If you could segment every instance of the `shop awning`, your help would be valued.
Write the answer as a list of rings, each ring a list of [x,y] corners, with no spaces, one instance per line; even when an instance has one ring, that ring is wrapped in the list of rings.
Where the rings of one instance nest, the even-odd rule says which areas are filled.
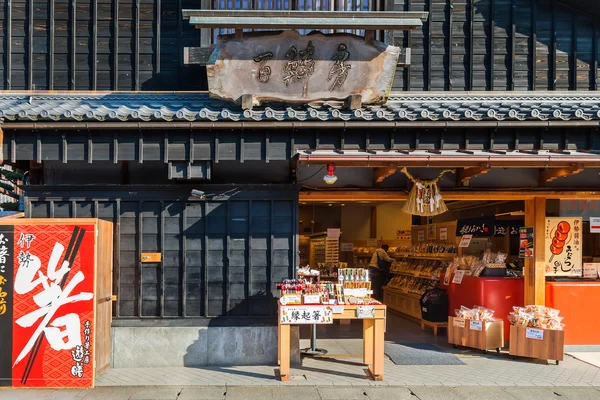
[[[600,168],[600,154],[587,152],[571,151],[534,151],[530,152],[518,151],[493,152],[485,151],[464,151],[456,150],[426,151],[421,150],[404,152],[392,151],[375,151],[371,152],[359,151],[346,151],[342,152],[330,151],[300,151],[297,156],[300,163],[307,164],[320,164],[333,163],[338,167],[383,167],[396,166],[444,168],[462,168],[475,167],[496,168],[572,168],[582,164],[588,167]]]

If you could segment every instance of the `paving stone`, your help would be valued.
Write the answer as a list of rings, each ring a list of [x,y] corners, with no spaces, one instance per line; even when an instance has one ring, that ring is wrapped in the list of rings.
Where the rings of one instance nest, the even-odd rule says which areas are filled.
[[[268,388],[250,387],[227,387],[226,398],[228,400],[273,400],[273,396],[272,392],[273,388],[267,387]]]
[[[360,388],[336,387],[334,388],[319,388],[318,391],[322,399],[323,400],[365,400],[364,390]]]
[[[410,390],[408,388],[398,387],[390,387],[386,388],[382,387],[371,387],[363,389],[369,400],[414,400]]]
[[[214,387],[192,388],[183,388],[177,400],[212,400],[225,399],[225,395],[227,390],[226,387],[220,386],[222,387]]]
[[[554,393],[554,388],[530,387],[515,387],[509,388],[507,387],[502,389],[512,396],[517,399],[530,400],[546,400],[558,397]]]
[[[176,400],[178,396],[182,389],[180,387],[166,388],[151,388],[143,387],[133,392],[129,399],[134,400]]]
[[[83,399],[86,400],[126,400],[130,398],[134,393],[140,391],[140,387],[97,387],[91,390],[87,390]]]
[[[425,400],[452,400],[456,399],[465,400],[479,400],[483,399],[490,400],[501,400],[514,399],[511,395],[505,392],[500,388],[486,387],[416,387],[411,389],[418,399]]]
[[[272,395],[274,400],[321,400],[321,396],[319,395],[319,391],[314,387],[278,387],[272,389]]]
[[[600,391],[594,388],[572,387],[556,387],[553,391],[564,399],[589,400],[596,400],[600,399]]]
[[[20,389],[2,388],[0,391],[0,400],[67,400],[74,399],[84,391],[80,389],[65,389],[61,390],[43,389]]]

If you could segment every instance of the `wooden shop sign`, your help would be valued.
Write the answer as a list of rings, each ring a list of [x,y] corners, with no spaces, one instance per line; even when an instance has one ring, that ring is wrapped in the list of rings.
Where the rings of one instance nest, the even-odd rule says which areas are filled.
[[[323,34],[317,31],[304,36],[293,29],[280,32],[264,32],[244,33],[243,39],[236,39],[234,35],[219,36],[219,43],[212,54],[207,67],[209,92],[212,97],[239,103],[246,109],[265,101],[278,101],[301,104],[322,100],[347,100],[353,97],[363,104],[384,104],[389,94],[401,50],[399,48],[351,34]]]

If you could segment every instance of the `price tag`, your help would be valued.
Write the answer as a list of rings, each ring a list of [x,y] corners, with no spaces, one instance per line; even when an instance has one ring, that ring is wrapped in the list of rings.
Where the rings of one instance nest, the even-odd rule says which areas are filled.
[[[470,329],[473,330],[478,331],[482,331],[483,322],[481,321],[470,320]]]
[[[526,328],[526,338],[530,339],[543,340],[544,332],[542,329],[528,328]]]
[[[333,314],[343,314],[344,312],[344,306],[333,306],[332,309]]]
[[[453,326],[455,327],[464,328],[465,326],[465,319],[463,318],[454,318],[453,322]]]
[[[600,270],[598,267],[600,265],[597,263],[584,263],[583,276],[585,278],[589,278],[596,279]]]
[[[357,306],[356,311],[356,317],[359,318],[374,318],[375,316],[375,308],[372,306]]]
[[[444,227],[439,229],[439,239],[442,240],[447,240],[448,236],[448,228],[446,227]]]
[[[418,233],[417,237],[419,242],[425,241],[425,230],[419,230]]]
[[[600,233],[600,217],[591,217],[590,215],[590,233]]]
[[[317,294],[318,295],[305,295],[303,296],[304,304],[321,304],[321,296]]]
[[[341,251],[344,252],[350,252],[354,251],[354,247],[353,243],[341,243]]]
[[[464,248],[470,247],[469,246],[473,237],[472,233],[467,235],[463,235],[460,242],[459,247]]]
[[[452,283],[459,284],[461,284],[464,276],[465,272],[464,270],[457,270],[452,281]]]

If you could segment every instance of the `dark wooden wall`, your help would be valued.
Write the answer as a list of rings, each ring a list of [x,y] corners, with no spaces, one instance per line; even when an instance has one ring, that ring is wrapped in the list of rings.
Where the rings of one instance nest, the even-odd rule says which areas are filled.
[[[426,11],[430,13],[429,21],[420,29],[413,32],[397,32],[395,36],[397,43],[412,48],[413,59],[410,67],[396,73],[394,88],[398,90],[432,91],[465,90],[596,90],[598,73],[598,18],[553,0],[395,0],[396,10]]]
[[[217,190],[210,186],[200,187],[207,194],[230,194],[230,199],[201,201],[188,198],[191,189],[165,185],[161,190],[133,187],[125,189],[103,187],[92,191],[73,186],[53,187],[33,186],[28,188],[26,198],[27,217],[40,218],[98,218],[113,222],[114,230],[114,292],[117,296],[113,317],[174,318],[269,316],[276,315],[276,284],[292,275],[296,260],[297,208],[297,191],[293,189],[254,190],[242,186],[234,189],[238,192]],[[144,252],[161,253],[161,263],[141,263],[141,256]]]
[[[200,30],[195,29],[182,19],[181,10],[210,5],[214,8],[329,9],[329,1],[299,0],[233,0],[14,0],[1,2],[0,11],[0,89],[23,90],[180,90],[206,90],[205,72],[201,67],[183,66],[183,47],[200,45]],[[410,33],[396,32],[397,44],[411,47],[413,52],[413,66],[397,72],[394,90],[596,90],[598,49],[597,21],[588,13],[568,8],[553,0],[395,0],[395,10],[424,10],[430,12],[430,18],[420,30]],[[371,0],[359,3],[345,0],[333,2],[334,9],[382,9],[391,7],[391,0]]]

